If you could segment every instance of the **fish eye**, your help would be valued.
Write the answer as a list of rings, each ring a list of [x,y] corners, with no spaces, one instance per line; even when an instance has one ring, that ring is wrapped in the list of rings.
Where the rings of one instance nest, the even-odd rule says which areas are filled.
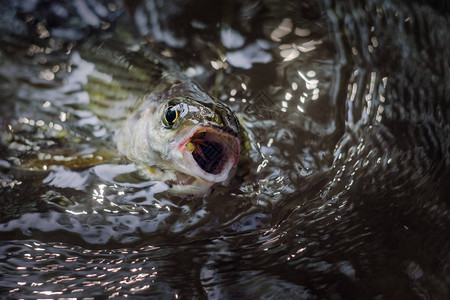
[[[179,112],[175,106],[170,105],[170,106],[167,107],[164,114],[164,122],[168,127],[172,127],[174,123],[178,120],[179,114]]]

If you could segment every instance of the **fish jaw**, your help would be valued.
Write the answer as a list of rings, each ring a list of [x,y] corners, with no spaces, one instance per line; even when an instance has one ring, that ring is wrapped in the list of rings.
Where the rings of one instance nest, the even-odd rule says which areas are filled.
[[[240,152],[240,143],[238,138],[233,135],[222,130],[210,126],[200,125],[195,125],[176,137],[170,144],[170,159],[179,172],[194,177],[197,185],[212,186],[217,183],[223,183],[228,181],[232,176],[239,160]],[[186,184],[191,184],[191,182],[186,182]]]

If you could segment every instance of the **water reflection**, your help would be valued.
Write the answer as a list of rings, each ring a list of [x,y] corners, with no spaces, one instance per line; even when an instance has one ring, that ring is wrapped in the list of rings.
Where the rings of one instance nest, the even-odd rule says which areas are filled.
[[[448,197],[449,135],[447,102],[448,88],[448,22],[442,13],[418,1],[409,4],[386,2],[310,1],[279,3],[271,1],[217,2],[206,12],[202,1],[168,3],[151,0],[138,2],[30,1],[5,5],[9,22],[1,22],[0,70],[2,95],[0,158],[1,205],[0,280],[4,297],[122,297],[131,296],[170,298],[292,298],[300,299],[389,297],[410,298],[425,297],[448,299]],[[237,112],[249,136],[249,165],[234,189],[220,188],[205,199],[179,199],[166,194],[167,184],[143,181],[136,166],[111,154],[112,135],[88,108],[89,96],[82,88],[90,67],[77,56],[78,44],[89,35],[117,30],[140,35],[152,50],[172,59],[182,70]],[[131,19],[122,14],[126,7]]]
[[[10,270],[9,282],[15,282],[18,287],[9,290],[9,297],[22,296],[26,290],[31,295],[43,295],[47,296],[69,294],[74,297],[91,296],[95,297],[107,293],[113,297],[124,296],[131,294],[140,294],[150,288],[155,289],[158,285],[155,281],[158,275],[159,264],[151,263],[147,257],[159,249],[159,247],[145,246],[135,250],[121,249],[111,251],[83,249],[59,243],[53,244],[47,244],[31,240],[24,244],[11,244],[7,246],[3,245],[2,253],[11,253],[5,257],[12,262],[12,258],[8,258],[12,253],[21,254],[25,259],[20,266],[15,266],[14,270]],[[45,273],[61,275],[48,277]],[[123,268],[125,261],[129,267]],[[28,280],[33,277],[32,281]]]

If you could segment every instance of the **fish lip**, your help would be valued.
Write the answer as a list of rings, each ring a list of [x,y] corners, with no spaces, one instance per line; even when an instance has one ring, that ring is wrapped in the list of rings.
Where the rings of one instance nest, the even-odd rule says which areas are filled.
[[[206,124],[198,124],[189,129],[186,133],[182,134],[176,139],[174,148],[171,155],[175,164],[180,170],[181,172],[194,177],[202,181],[212,183],[225,182],[232,176],[232,171],[238,163],[240,155],[240,141],[234,131],[227,130],[218,126],[213,126]],[[192,139],[192,138],[201,133],[209,134],[208,136],[209,140],[220,144],[226,156],[223,160],[220,171],[215,174],[206,172],[195,159],[191,151],[187,145]]]

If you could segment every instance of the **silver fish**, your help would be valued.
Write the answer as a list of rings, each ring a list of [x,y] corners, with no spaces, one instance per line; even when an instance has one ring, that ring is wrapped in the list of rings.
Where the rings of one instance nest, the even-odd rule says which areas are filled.
[[[238,118],[227,106],[210,96],[198,85],[188,78],[169,62],[143,47],[134,45],[125,47],[115,42],[102,42],[100,46],[90,44],[84,46],[80,52],[83,63],[88,64],[91,69],[85,89],[89,94],[91,110],[115,132],[115,141],[119,152],[140,167],[151,180],[163,181],[171,187],[170,192],[175,194],[196,196],[208,194],[215,185],[228,183],[233,176],[240,157],[244,134]]]

